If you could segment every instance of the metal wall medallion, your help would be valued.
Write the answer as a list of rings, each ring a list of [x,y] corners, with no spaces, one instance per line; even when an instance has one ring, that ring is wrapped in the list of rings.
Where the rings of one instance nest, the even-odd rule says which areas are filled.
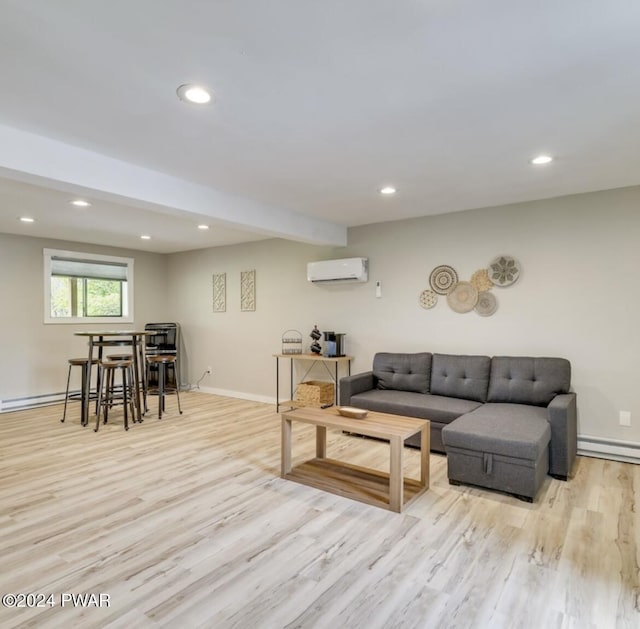
[[[441,265],[434,268],[430,275],[429,282],[432,290],[436,293],[442,295],[446,295],[454,288],[458,281],[458,276],[456,271],[449,265]]]

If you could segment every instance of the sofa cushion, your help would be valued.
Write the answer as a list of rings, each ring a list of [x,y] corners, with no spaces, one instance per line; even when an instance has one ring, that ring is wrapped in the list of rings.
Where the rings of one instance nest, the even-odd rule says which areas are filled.
[[[547,406],[556,395],[568,392],[570,387],[571,371],[570,361],[562,358],[506,357],[494,357],[491,361],[491,371],[488,396],[488,402],[504,403],[529,404],[540,406]]]
[[[350,405],[369,410],[430,420],[434,422],[448,423],[480,406],[479,402],[412,392],[375,389],[354,395],[350,398]]]
[[[378,389],[404,391],[420,393],[428,393],[431,374],[431,363],[432,355],[428,353],[383,353],[375,353],[373,364],[373,375]]]
[[[491,360],[488,356],[476,356],[433,354],[430,390],[431,394],[481,402],[486,402],[489,379]]]
[[[458,448],[536,461],[544,448],[548,447],[551,435],[546,409],[540,407],[527,405],[487,403],[442,428],[442,437],[445,448]]]

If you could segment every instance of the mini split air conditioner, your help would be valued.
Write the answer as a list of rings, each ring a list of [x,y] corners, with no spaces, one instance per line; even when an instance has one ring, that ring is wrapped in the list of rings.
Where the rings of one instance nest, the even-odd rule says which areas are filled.
[[[307,263],[307,280],[313,283],[344,282],[368,282],[368,258],[350,258],[348,259],[328,260]]]

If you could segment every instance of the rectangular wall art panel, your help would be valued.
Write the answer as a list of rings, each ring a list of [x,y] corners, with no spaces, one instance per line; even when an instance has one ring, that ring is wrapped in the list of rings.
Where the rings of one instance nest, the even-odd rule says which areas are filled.
[[[213,282],[213,312],[226,312],[226,273],[222,273],[220,274],[213,274],[212,278]]]
[[[255,270],[249,271],[241,271],[241,311],[256,311],[256,283]]]

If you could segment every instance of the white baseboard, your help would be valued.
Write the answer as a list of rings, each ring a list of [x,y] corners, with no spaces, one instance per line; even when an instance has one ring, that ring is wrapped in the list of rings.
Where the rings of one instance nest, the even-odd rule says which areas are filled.
[[[578,454],[592,457],[608,459],[631,463],[640,464],[640,443],[609,439],[584,435],[578,435]]]
[[[205,393],[241,399],[257,402],[275,405],[276,401],[275,397],[255,395],[244,392],[235,391],[206,387],[197,387],[193,386],[192,390],[197,390]]]

